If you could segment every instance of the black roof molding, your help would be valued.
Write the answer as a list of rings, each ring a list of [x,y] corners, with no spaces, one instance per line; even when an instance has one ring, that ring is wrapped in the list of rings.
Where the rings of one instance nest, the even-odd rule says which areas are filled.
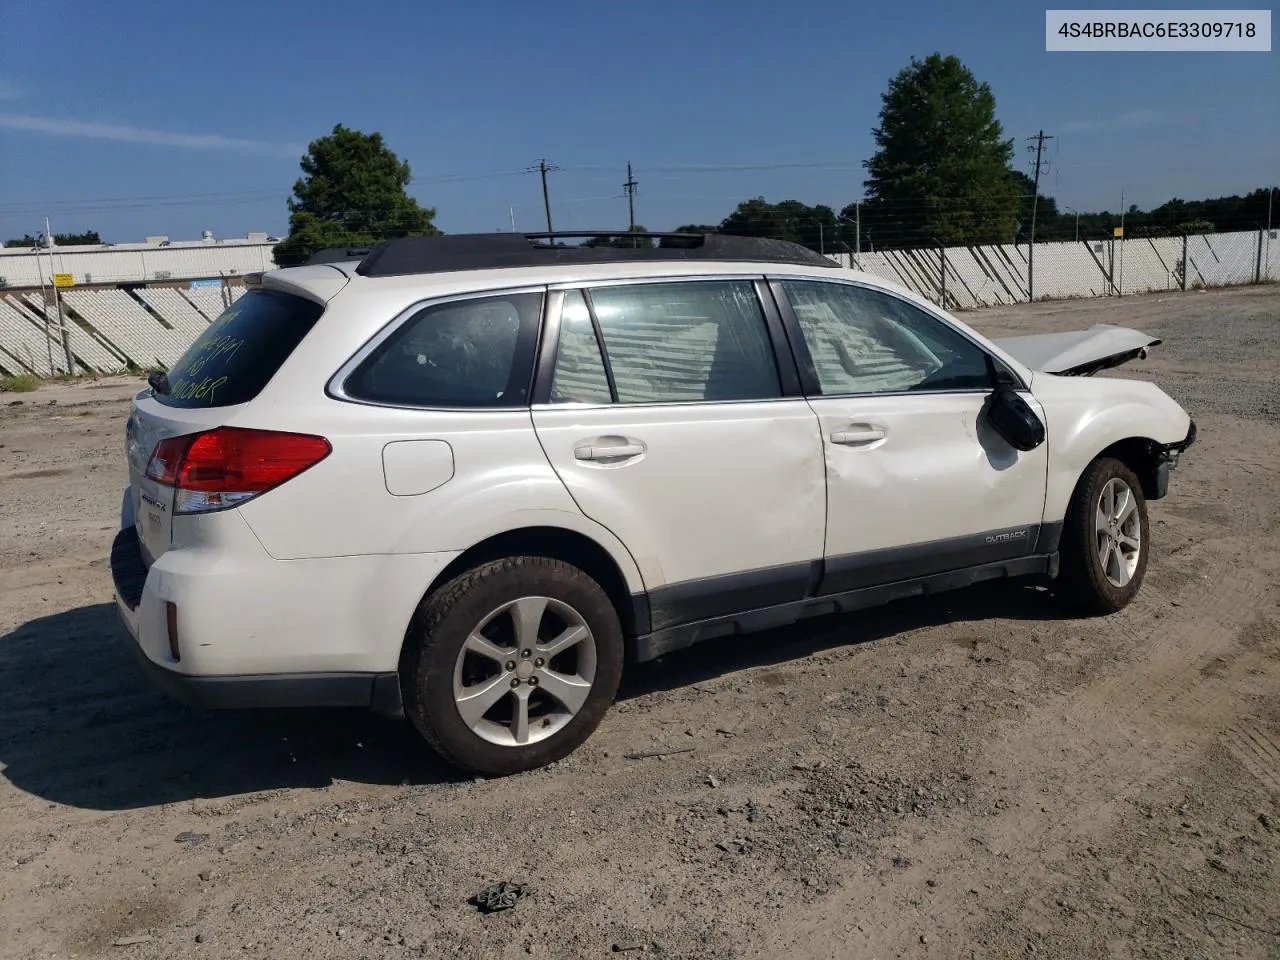
[[[372,248],[356,268],[357,273],[370,278],[471,270],[521,267],[656,261],[739,261],[781,263],[838,268],[838,263],[806,247],[788,241],[717,234],[628,232],[624,231],[576,231],[547,233],[495,233],[408,237],[383,241]],[[562,239],[584,239],[597,237],[640,238],[657,241],[657,247],[630,247],[570,245],[557,242]]]
[[[338,248],[325,248],[313,253],[304,265],[322,265],[340,262],[347,262],[360,261],[369,254],[372,248],[368,247],[355,248],[342,247]]]

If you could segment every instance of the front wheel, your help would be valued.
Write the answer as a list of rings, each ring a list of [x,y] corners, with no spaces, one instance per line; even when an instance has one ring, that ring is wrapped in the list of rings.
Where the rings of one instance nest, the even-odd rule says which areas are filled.
[[[612,703],[622,674],[623,642],[618,616],[606,592],[584,571],[561,561],[540,557],[514,557],[487,563],[459,576],[424,600],[413,623],[401,668],[406,714],[417,729],[446,760],[469,771],[488,776],[500,776],[537,768],[567,756],[591,735]]]
[[[1068,510],[1062,540],[1060,575],[1066,598],[1090,613],[1099,614],[1113,613],[1128,605],[1137,594],[1145,573],[1149,548],[1147,509],[1140,482],[1134,473],[1120,461],[1110,458],[1101,458],[1091,463],[1079,481]]]

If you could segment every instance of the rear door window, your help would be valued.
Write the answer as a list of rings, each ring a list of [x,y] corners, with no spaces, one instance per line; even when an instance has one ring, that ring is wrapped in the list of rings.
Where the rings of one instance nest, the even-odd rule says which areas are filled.
[[[573,402],[599,404],[612,403],[612,397],[608,377],[588,306],[581,291],[573,290],[566,294],[562,305],[556,356],[551,391],[551,400],[556,403]]]
[[[557,402],[621,403],[709,403],[771,399],[781,396],[779,375],[761,306],[751,281],[683,281],[601,286],[566,295],[551,401]],[[593,315],[603,342],[602,351],[592,328]]]
[[[244,403],[257,396],[313,326],[324,310],[323,305],[298,296],[272,290],[253,290],[239,297],[198,337],[167,374],[168,391],[156,390],[155,399],[164,406],[185,408],[223,407]]]

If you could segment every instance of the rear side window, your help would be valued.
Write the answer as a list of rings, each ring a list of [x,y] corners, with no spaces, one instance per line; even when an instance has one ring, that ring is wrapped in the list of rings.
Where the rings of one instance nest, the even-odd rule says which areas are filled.
[[[324,310],[323,305],[304,298],[276,291],[254,290],[241,296],[218,317],[193,343],[168,373],[168,392],[157,391],[154,399],[166,406],[186,408],[230,406],[247,402],[259,393],[311,329]]]
[[[528,403],[533,354],[539,327],[543,295],[536,292],[500,295],[443,303],[425,307],[399,326],[362,361],[344,383],[344,392],[351,398],[398,406],[469,408],[521,406]]]

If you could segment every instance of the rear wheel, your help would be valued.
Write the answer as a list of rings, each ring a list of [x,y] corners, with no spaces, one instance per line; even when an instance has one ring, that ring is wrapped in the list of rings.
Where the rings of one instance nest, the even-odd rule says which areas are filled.
[[[539,557],[517,557],[490,562],[459,576],[423,601],[411,629],[401,670],[406,714],[421,733],[446,760],[475,773],[494,777],[536,768],[567,756],[591,735],[614,699],[620,678],[623,655],[622,634],[617,614],[605,591],[584,571],[561,561]]]
[[[1091,613],[1103,614],[1115,612],[1128,605],[1140,589],[1147,563],[1149,546],[1147,509],[1140,482],[1134,473],[1120,461],[1110,458],[1101,458],[1091,463],[1079,481],[1067,514],[1062,543],[1060,577],[1067,599]]]

